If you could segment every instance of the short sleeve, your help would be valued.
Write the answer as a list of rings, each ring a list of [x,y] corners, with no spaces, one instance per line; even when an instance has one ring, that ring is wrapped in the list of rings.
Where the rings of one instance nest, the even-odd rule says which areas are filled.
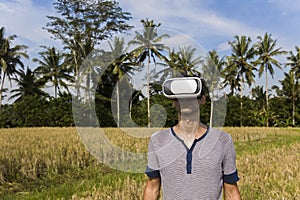
[[[160,178],[160,173],[158,169],[158,162],[157,155],[156,155],[154,146],[152,141],[150,137],[150,140],[148,146],[148,163],[146,168],[145,173],[149,178]]]
[[[150,168],[147,166],[146,169],[145,174],[150,178],[160,178],[160,174],[159,170],[154,170]]]
[[[237,182],[239,179],[237,170],[236,165],[236,154],[233,142],[231,136],[230,139],[227,144],[225,151],[225,153],[223,163],[223,180],[225,183],[229,183],[231,184]]]

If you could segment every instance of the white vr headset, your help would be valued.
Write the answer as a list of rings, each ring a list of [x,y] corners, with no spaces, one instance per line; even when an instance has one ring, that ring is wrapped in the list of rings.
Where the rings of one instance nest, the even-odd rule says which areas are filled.
[[[200,78],[196,77],[182,77],[178,78],[171,78],[164,81],[162,88],[163,93],[165,97],[172,99],[191,98],[196,98],[200,96],[202,87],[202,83]]]

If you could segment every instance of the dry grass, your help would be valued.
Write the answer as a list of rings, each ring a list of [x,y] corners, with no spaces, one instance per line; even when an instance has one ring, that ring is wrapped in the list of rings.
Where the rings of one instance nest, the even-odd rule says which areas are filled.
[[[289,146],[285,146],[281,148],[278,148],[266,150],[256,155],[246,155],[238,159],[238,166],[241,178],[243,179],[240,182],[242,196],[246,199],[253,199],[254,195],[257,199],[300,199],[300,187],[299,189],[300,181],[300,144],[299,143]]]
[[[87,152],[80,141],[75,129],[71,128],[19,128],[17,129],[1,129],[0,136],[0,170],[0,181],[13,181],[19,178],[26,178],[33,179],[45,176],[49,174],[60,174],[72,168],[83,168],[91,162],[93,161],[88,151]]]
[[[109,185],[100,184],[99,186],[91,188],[91,189],[79,195],[75,193],[72,197],[72,200],[125,200],[140,200],[142,196],[144,188],[144,184],[143,183],[139,183],[127,176],[125,180],[117,179],[116,179],[114,184],[120,186],[117,190],[111,186]]]
[[[75,128],[18,128],[16,129],[0,129],[0,195],[9,193],[9,190],[21,192],[28,192],[30,197],[30,190],[20,191],[18,184],[25,184],[30,183],[30,180],[39,180],[43,185],[43,181],[50,177],[63,176],[71,171],[71,176],[80,171],[94,166],[97,170],[92,173],[104,174],[108,172],[94,159],[85,148],[77,133]],[[294,129],[264,128],[225,128],[223,129],[231,134],[236,144],[238,157],[237,163],[241,179],[239,183],[240,188],[243,199],[300,199],[300,191],[299,187],[300,183],[300,132]],[[72,193],[68,198],[75,199],[141,199],[146,178],[142,174],[139,178],[135,178],[130,174],[124,173],[126,176],[120,176],[113,171],[109,171],[109,173],[116,174],[111,176],[110,181],[97,182],[97,184],[86,186],[86,189],[79,191],[72,191]],[[113,143],[128,151],[142,152],[146,152],[148,139],[146,138],[135,138],[128,136],[128,133],[133,134],[140,134],[144,136],[149,135],[149,130],[139,129],[130,129],[120,132],[118,129],[108,128],[103,131]],[[83,181],[88,178],[83,177]]]

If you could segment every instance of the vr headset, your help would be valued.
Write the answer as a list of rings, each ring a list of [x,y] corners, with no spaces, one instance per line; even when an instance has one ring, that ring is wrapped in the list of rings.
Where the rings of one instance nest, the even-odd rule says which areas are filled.
[[[179,78],[172,78],[165,80],[163,84],[162,89],[164,96],[170,99],[193,98],[197,98],[200,97],[201,92],[202,88],[202,83],[200,78],[196,77],[181,77]]]

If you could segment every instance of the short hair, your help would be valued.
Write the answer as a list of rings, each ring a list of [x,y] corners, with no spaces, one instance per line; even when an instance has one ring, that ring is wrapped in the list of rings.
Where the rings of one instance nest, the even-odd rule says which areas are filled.
[[[207,97],[209,94],[209,90],[206,82],[204,78],[200,77],[199,77],[201,81],[202,85],[200,96],[201,99],[203,95],[204,96]]]

